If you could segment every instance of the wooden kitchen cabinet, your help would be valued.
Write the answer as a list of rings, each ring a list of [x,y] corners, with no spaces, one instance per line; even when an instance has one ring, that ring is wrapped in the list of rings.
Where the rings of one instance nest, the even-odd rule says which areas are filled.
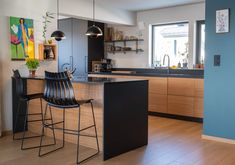
[[[204,96],[204,79],[188,78],[184,78],[162,77],[133,76],[113,75],[106,76],[107,77],[125,78],[140,79],[145,79],[149,80],[149,105],[148,107],[150,112],[157,112],[161,113],[192,117],[203,118]]]
[[[182,96],[178,96],[168,95],[168,113],[171,114],[179,115],[184,116],[193,116],[194,101],[193,97]]]
[[[194,86],[194,79],[192,78],[168,78],[168,95],[172,95],[185,96],[194,96],[195,91],[194,88],[195,84]]]
[[[197,97],[204,97],[204,80],[202,79],[195,79],[195,91],[194,96]]]
[[[154,93],[149,93],[149,111],[154,112],[167,113],[167,95],[156,94]]]
[[[149,93],[158,94],[167,95],[167,78],[155,77],[144,77],[149,80]]]
[[[203,118],[204,108],[204,80],[202,79],[195,79],[195,90],[194,105],[194,111],[193,116],[196,117]]]
[[[194,117],[203,118],[203,111],[204,107],[203,109],[204,103],[204,99],[202,98],[194,98],[194,107],[193,111],[194,109],[193,114]]]

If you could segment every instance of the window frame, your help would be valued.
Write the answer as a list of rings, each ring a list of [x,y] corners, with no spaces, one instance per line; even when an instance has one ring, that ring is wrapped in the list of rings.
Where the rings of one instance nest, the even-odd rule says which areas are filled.
[[[200,52],[201,48],[201,35],[202,37],[201,32],[201,25],[202,25],[204,24],[205,26],[205,20],[199,20],[197,21],[196,22],[196,51],[195,60],[195,64],[200,64],[201,62],[200,63],[201,54],[201,50]]]
[[[152,27],[151,33],[152,31],[151,38],[151,43],[152,41],[151,46],[151,66],[154,66],[154,60],[153,62],[154,58],[154,30],[155,28],[153,27],[162,26],[172,25],[183,24],[188,24],[188,27],[190,23],[188,22],[190,21],[181,21],[179,22],[166,23],[158,24],[153,24]],[[189,41],[189,36],[188,39]]]

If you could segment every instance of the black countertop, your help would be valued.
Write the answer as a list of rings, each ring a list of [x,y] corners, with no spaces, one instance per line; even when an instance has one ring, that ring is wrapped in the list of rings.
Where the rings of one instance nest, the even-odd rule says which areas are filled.
[[[93,74],[110,75],[118,75],[135,76],[139,76],[156,77],[168,77],[185,78],[204,78],[204,70],[188,69],[170,69],[168,74],[168,70],[166,69],[147,69],[131,68],[133,69],[127,68],[121,68],[116,69],[113,69],[114,72],[91,72],[88,74]],[[126,72],[127,71],[132,72],[130,73],[121,73],[122,71]],[[119,71],[119,73],[114,73],[115,71]]]
[[[80,83],[113,83],[126,82],[141,81],[145,81],[147,80],[141,79],[132,79],[116,78],[109,78],[93,77],[76,77],[76,76],[70,81],[77,83],[75,82]],[[28,76],[24,76],[21,78],[25,79],[38,80],[43,80],[45,79],[44,76],[39,76],[39,75],[34,77]]]

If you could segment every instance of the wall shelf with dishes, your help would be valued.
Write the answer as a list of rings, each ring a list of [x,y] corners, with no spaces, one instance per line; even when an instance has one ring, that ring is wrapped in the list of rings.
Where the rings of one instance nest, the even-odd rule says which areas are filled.
[[[40,61],[49,60],[55,60],[57,55],[57,45],[55,44],[39,44],[38,48],[39,50],[39,59]]]
[[[122,40],[115,40],[105,41],[106,45],[106,51],[109,53],[114,53],[112,54],[118,53],[122,53],[126,54],[128,52],[134,52],[138,53],[140,52],[144,52],[144,50],[140,48],[139,47],[139,42],[144,41],[143,39],[126,39]],[[127,46],[128,41],[129,42],[135,42],[135,46],[134,50],[132,47]],[[116,43],[120,43],[118,44]],[[121,43],[121,46],[120,44]]]

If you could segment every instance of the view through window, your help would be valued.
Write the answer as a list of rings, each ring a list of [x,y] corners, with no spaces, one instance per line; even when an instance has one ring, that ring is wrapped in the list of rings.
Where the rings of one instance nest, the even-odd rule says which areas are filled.
[[[196,58],[196,64],[204,64],[205,56],[205,21],[198,21],[197,24],[197,43]]]
[[[188,22],[183,22],[185,23],[179,23],[160,25],[153,25],[152,42],[153,40],[152,51],[152,64],[158,67],[163,66],[168,66],[166,62],[165,65],[163,65],[163,59],[165,55],[169,55],[170,59],[170,66],[174,66],[172,65],[178,66],[179,62],[182,67],[187,67],[188,61],[188,33],[189,35],[188,26]]]

